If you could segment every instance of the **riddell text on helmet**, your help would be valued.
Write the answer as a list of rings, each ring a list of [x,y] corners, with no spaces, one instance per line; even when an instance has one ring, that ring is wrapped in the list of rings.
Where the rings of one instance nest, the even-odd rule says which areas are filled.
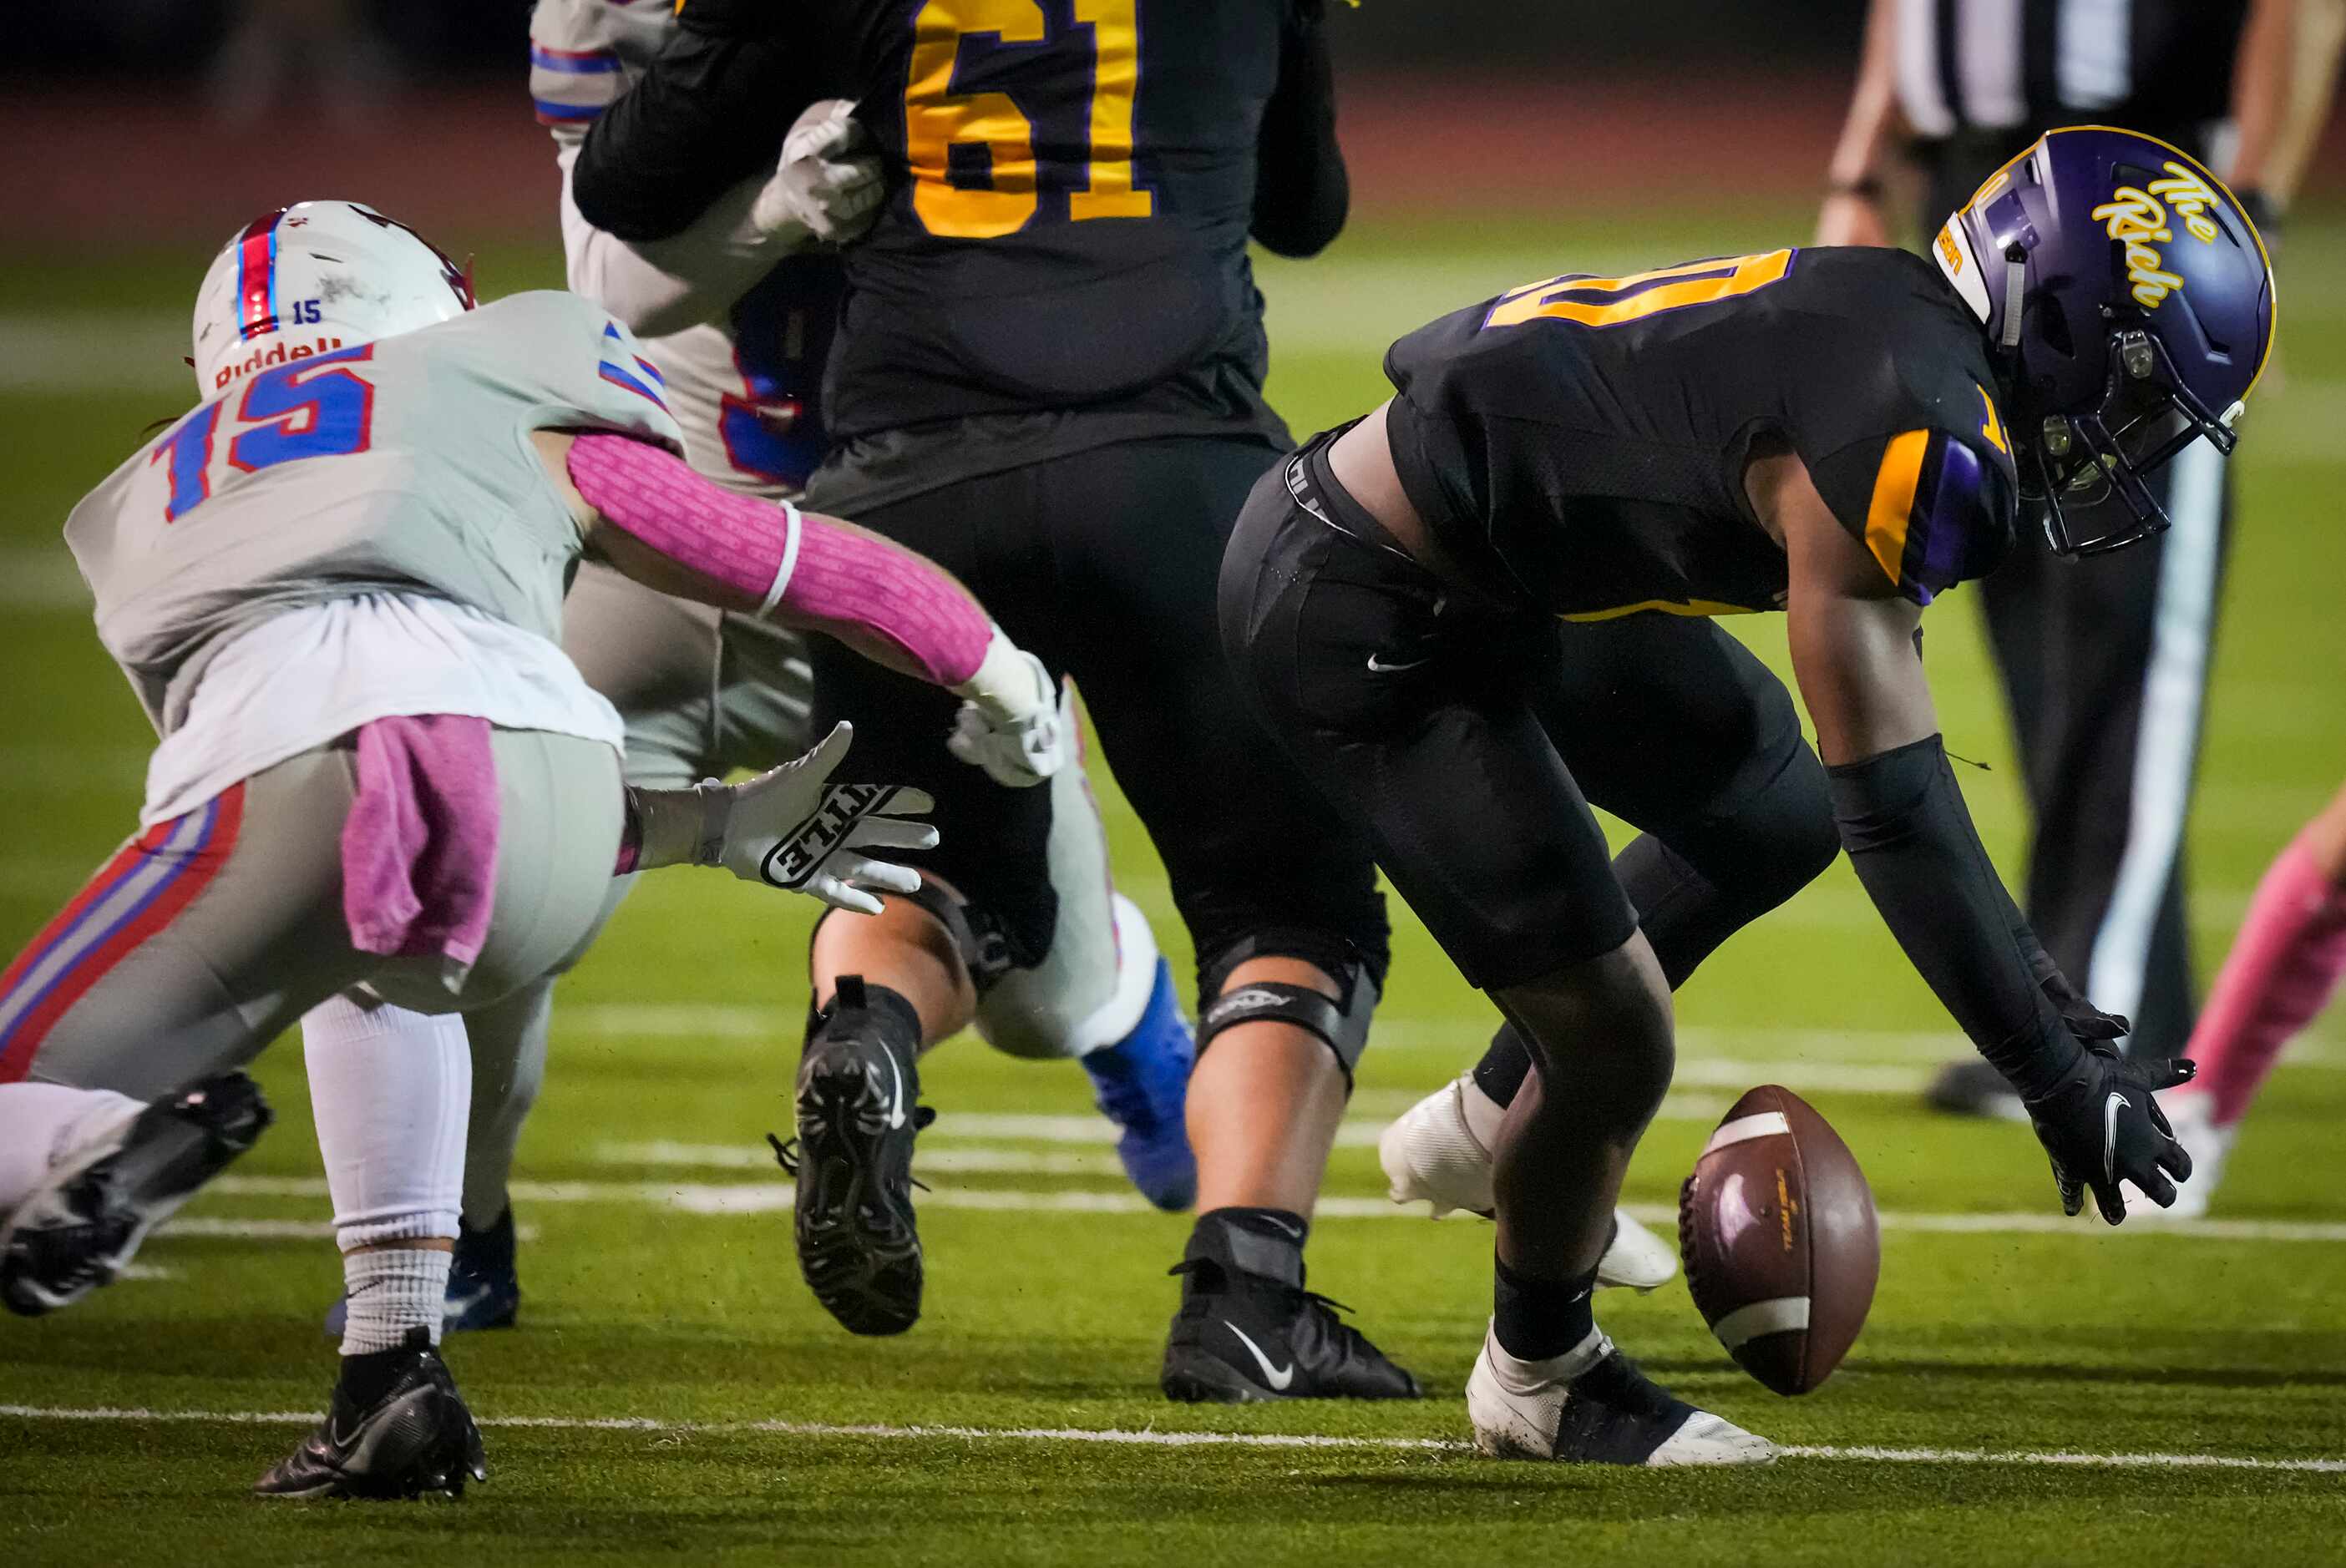
[[[280,341],[255,351],[241,361],[224,366],[215,375],[215,391],[224,388],[238,377],[255,373],[283,363],[328,352],[343,347],[342,339],[321,336],[311,343],[289,344]]]

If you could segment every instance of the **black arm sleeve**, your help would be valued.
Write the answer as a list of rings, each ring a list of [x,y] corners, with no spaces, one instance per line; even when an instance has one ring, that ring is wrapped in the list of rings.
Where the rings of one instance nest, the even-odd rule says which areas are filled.
[[[1251,217],[1252,237],[1277,255],[1300,258],[1316,254],[1341,233],[1349,210],[1349,180],[1336,135],[1333,78],[1320,0],[1298,0],[1282,30],[1278,82],[1266,107],[1259,134],[1257,182]]]
[[[588,223],[625,241],[640,242],[669,238],[689,226],[719,196],[747,177],[772,168],[792,119],[819,95],[807,88],[806,48],[780,36],[744,36],[708,31],[694,23],[699,5],[689,5],[644,76],[597,119],[587,134],[574,170],[574,195]]]
[[[1974,827],[1937,735],[1856,763],[1829,769],[1837,825],[1858,877],[1909,959],[1980,1051],[2028,1099],[2048,1093],[2070,1071],[2082,1049],[2041,987],[2036,967],[2043,951],[2011,901]]]

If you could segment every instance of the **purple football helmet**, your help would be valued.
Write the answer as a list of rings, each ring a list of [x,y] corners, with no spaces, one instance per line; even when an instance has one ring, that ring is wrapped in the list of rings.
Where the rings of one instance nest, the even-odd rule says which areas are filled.
[[[2202,437],[2228,454],[2236,444],[2235,423],[2269,354],[2274,334],[2274,282],[2262,241],[2237,199],[2197,161],[2161,140],[2108,127],[2052,129],[1997,173],[1943,228],[1933,248],[1934,260],[1984,326],[1996,363],[2025,494],[2044,497],[2045,535],[2056,553],[2079,555],[2116,548],[2165,529],[2168,521],[2143,477]],[[2134,521],[2080,539],[2073,535],[2061,504],[2089,504],[2114,492]]]

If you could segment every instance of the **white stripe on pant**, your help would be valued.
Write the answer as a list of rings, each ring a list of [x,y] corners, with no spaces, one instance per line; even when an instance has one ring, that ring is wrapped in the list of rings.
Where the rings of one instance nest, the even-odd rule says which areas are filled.
[[[2198,740],[2220,556],[2224,458],[2202,440],[2177,456],[2169,498],[2171,526],[2164,539],[2152,643],[2137,728],[2127,840],[2109,904],[2096,936],[2089,973],[2096,1004],[2129,1018],[2139,1009],[2158,911],[2182,846]]]

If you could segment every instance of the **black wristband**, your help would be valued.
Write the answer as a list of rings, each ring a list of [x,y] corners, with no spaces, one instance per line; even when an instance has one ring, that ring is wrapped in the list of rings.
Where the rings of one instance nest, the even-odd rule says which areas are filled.
[[[1855,180],[1846,181],[1833,181],[1828,184],[1827,191],[1828,197],[1851,197],[1872,202],[1883,200],[1887,193],[1883,181],[1877,177],[1868,176]]]

